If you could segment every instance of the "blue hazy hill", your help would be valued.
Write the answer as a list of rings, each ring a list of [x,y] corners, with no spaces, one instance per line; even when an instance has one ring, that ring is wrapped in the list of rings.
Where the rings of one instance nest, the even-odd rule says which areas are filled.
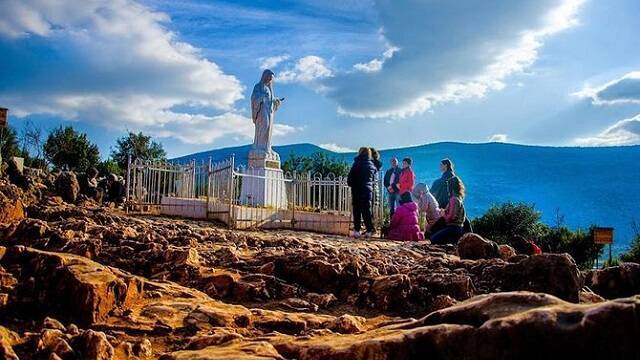
[[[214,163],[227,159],[231,156],[235,156],[237,165],[246,165],[248,155],[251,145],[244,145],[242,146],[230,147],[205,151],[184,156],[173,159],[175,162],[183,163],[195,160],[198,162],[208,162],[210,157]],[[319,152],[324,152],[337,155],[339,155],[312,144],[291,144],[293,145],[274,146],[274,150],[280,154],[282,161],[286,160],[291,154],[306,156]]]
[[[447,156],[454,161],[458,175],[463,179],[467,187],[466,205],[470,217],[482,215],[491,205],[509,201],[530,203],[543,213],[543,221],[550,225],[556,224],[558,211],[564,218],[565,224],[572,228],[586,228],[592,224],[615,227],[615,237],[614,252],[625,250],[633,234],[632,220],[640,220],[640,146],[584,148],[576,147],[544,147],[497,143],[475,144],[451,143],[436,143],[420,146],[385,150],[381,151],[385,165],[391,156],[412,158],[418,181],[429,184],[439,176],[439,160]],[[284,161],[291,153],[306,155],[322,151],[350,162],[354,155],[333,153],[310,143],[275,147]],[[247,156],[249,146],[208,151],[179,158],[183,160],[189,159],[206,160],[211,156],[215,160],[222,160],[234,152],[240,164]]]

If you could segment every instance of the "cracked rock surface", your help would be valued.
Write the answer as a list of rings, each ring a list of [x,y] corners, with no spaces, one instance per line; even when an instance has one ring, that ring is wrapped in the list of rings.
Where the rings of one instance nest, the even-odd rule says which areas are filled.
[[[310,233],[287,231],[233,231],[209,222],[131,215],[93,202],[60,184],[68,179],[68,173],[63,180],[52,179],[20,188],[0,178],[0,223],[0,358],[9,359],[428,359],[640,358],[640,302],[636,264],[582,273],[569,255],[503,256],[497,247],[482,238],[468,238],[460,247],[375,240],[363,241]]]

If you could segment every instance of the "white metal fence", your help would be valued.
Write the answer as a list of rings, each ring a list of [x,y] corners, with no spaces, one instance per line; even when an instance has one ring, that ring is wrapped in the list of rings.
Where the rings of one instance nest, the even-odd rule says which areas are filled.
[[[344,223],[347,227],[351,222],[351,191],[348,185],[346,176],[326,175],[306,173],[283,174],[263,173],[250,168],[235,167],[235,159],[232,157],[220,162],[191,162],[184,164],[177,164],[164,161],[129,161],[127,172],[127,209],[135,212],[172,214],[172,210],[177,214],[193,214],[193,217],[222,220],[232,228],[282,227],[301,228],[311,228],[301,224],[321,221],[325,222]],[[380,174],[375,184],[373,208],[374,223],[381,227],[383,219],[383,195]],[[268,201],[243,192],[243,183],[257,181],[272,198]],[[327,216],[318,217],[311,214],[326,214]]]

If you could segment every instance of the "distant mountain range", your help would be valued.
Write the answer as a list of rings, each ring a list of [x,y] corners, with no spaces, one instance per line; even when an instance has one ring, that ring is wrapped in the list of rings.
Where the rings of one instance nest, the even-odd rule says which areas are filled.
[[[207,161],[211,158],[213,162],[216,162],[227,159],[234,154],[237,165],[246,164],[251,145],[244,145],[242,146],[230,147],[205,151],[184,156],[173,159],[173,160],[181,163],[196,160],[196,162]],[[336,156],[341,156],[342,154],[332,152],[313,144],[304,143],[302,144],[294,144],[290,145],[274,146],[274,150],[280,155],[282,161],[286,160],[291,154],[305,156],[313,154],[317,152],[324,152],[332,154]]]
[[[553,226],[559,219],[572,228],[586,228],[590,225],[611,226],[616,229],[614,251],[618,252],[626,249],[633,234],[632,221],[640,221],[640,146],[608,147],[558,147],[530,146],[500,143],[471,144],[444,142],[405,148],[382,150],[381,154],[385,165],[391,157],[412,157],[418,181],[430,184],[440,175],[438,168],[440,159],[447,157],[454,161],[458,175],[463,179],[467,187],[466,209],[471,217],[481,215],[493,204],[509,201],[532,203],[543,215],[543,221]],[[235,153],[237,164],[245,164],[250,145],[218,149],[180,157],[175,161],[208,161],[209,157],[216,161],[225,159]],[[309,155],[318,152],[324,152],[349,162],[353,159],[354,153],[335,153],[312,144],[295,144],[274,147],[284,161],[290,154]]]

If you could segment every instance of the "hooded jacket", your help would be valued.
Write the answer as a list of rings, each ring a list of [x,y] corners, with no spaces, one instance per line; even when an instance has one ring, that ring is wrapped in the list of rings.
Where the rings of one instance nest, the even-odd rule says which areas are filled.
[[[424,240],[424,235],[419,227],[418,214],[418,205],[414,202],[410,201],[401,205],[396,209],[391,221],[390,228],[388,235],[388,238],[393,240],[408,241],[417,241]]]
[[[372,160],[365,157],[358,156],[354,160],[354,162],[348,175],[347,182],[351,188],[353,201],[371,201],[373,197],[374,184],[377,172],[377,170]]]

